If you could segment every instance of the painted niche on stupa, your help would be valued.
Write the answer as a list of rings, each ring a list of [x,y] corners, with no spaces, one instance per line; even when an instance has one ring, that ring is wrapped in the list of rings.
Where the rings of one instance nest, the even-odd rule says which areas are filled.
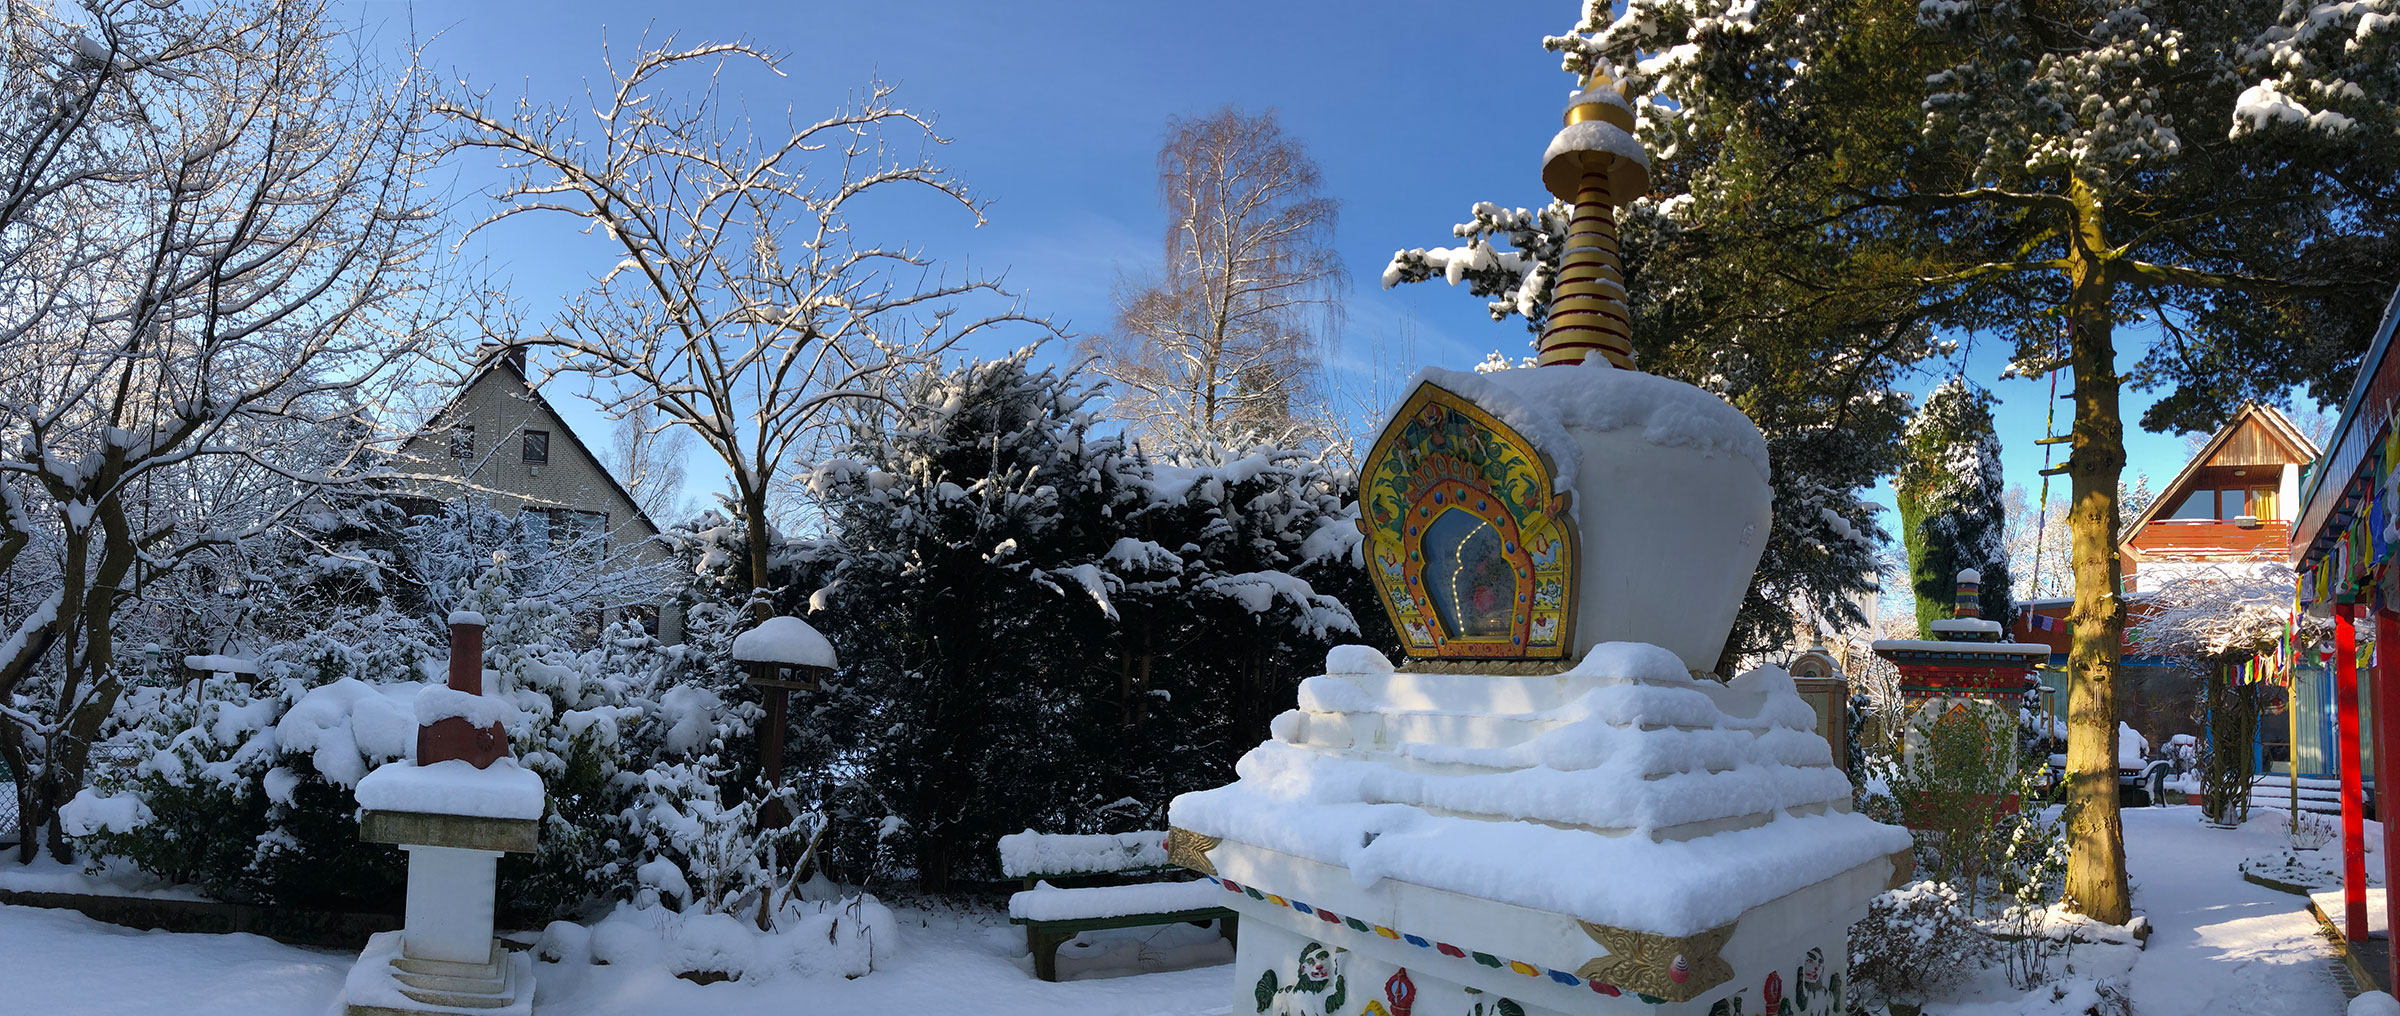
[[[1529,441],[1471,401],[1431,383],[1418,386],[1368,453],[1362,480],[1362,519],[1373,582],[1411,657],[1482,659],[1555,659],[1565,655],[1573,613],[1576,536],[1568,518],[1566,496],[1555,493],[1551,468]]]

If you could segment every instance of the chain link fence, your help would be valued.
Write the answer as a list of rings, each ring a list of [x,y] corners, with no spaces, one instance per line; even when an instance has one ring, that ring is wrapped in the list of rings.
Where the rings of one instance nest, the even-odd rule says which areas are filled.
[[[0,763],[0,846],[15,846],[20,840],[18,805],[15,792],[13,773],[5,763]]]

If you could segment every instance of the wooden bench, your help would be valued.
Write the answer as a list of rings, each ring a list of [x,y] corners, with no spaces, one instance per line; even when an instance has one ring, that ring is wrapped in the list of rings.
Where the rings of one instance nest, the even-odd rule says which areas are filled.
[[[1083,931],[1189,923],[1204,926],[1214,920],[1229,943],[1237,937],[1235,912],[1211,903],[1223,890],[1208,880],[1162,880],[1184,871],[1166,862],[1165,831],[1086,835],[1039,834],[1028,830],[999,840],[1003,874],[1023,880],[1026,889],[1011,896],[1010,923],[1024,925],[1037,976],[1044,981],[1056,981],[1056,949]]]

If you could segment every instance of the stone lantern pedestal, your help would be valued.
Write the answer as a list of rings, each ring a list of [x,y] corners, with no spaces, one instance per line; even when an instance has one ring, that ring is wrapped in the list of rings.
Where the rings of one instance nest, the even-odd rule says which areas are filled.
[[[409,856],[404,929],[373,936],[344,984],[346,1016],[406,1016],[467,1013],[530,1016],[535,991],[530,954],[505,950],[494,935],[497,860],[502,853],[535,851],[545,792],[538,776],[509,757],[500,719],[513,710],[481,694],[481,616],[461,611],[451,616],[452,652],[449,684],[422,692],[416,702],[420,729],[417,760],[389,763],[360,780],[361,839],[401,846]]]

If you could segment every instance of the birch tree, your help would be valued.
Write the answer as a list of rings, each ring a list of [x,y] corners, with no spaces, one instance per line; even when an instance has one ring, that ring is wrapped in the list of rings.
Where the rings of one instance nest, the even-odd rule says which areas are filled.
[[[1250,440],[1284,441],[1320,392],[1323,353],[1340,321],[1340,294],[1347,277],[1332,243],[1339,203],[1323,193],[1320,169],[1300,142],[1283,131],[1273,111],[1253,115],[1228,107],[1203,116],[1170,118],[1158,159],[1160,197],[1168,212],[1160,274],[1154,282],[1119,292],[1116,329],[1084,344],[1097,372],[1116,382],[1115,412],[1172,452],[1222,447]]]
[[[29,860],[46,834],[51,852],[68,858],[55,813],[84,783],[92,741],[121,691],[120,633],[129,607],[204,560],[235,558],[323,487],[355,481],[370,429],[368,385],[389,377],[419,350],[441,310],[432,263],[435,209],[416,184],[427,153],[413,68],[389,75],[343,51],[321,1],[250,0],[197,7],[136,2],[8,5],[0,161],[0,375],[0,569],[41,594],[0,606],[0,755],[14,771]]]
[[[547,345],[560,355],[542,374],[580,373],[594,380],[596,397],[612,417],[653,411],[663,425],[684,427],[725,465],[745,530],[752,588],[770,589],[770,498],[782,476],[804,463],[823,428],[846,401],[889,401],[890,379],[971,337],[1012,323],[1055,336],[1049,323],[1025,313],[994,277],[951,274],[921,250],[854,231],[850,212],[861,200],[918,197],[951,207],[980,226],[984,206],[930,157],[946,140],[929,119],[895,102],[893,87],[877,81],[822,120],[755,123],[725,101],[725,76],[735,68],[779,76],[777,55],[741,41],[678,48],[672,39],[615,60],[583,109],[521,102],[496,107],[484,93],[438,99],[434,108],[457,127],[445,151],[489,154],[510,175],[478,230],[525,214],[563,219],[597,238],[614,264],[558,312],[547,334],[494,336],[509,347]]]

